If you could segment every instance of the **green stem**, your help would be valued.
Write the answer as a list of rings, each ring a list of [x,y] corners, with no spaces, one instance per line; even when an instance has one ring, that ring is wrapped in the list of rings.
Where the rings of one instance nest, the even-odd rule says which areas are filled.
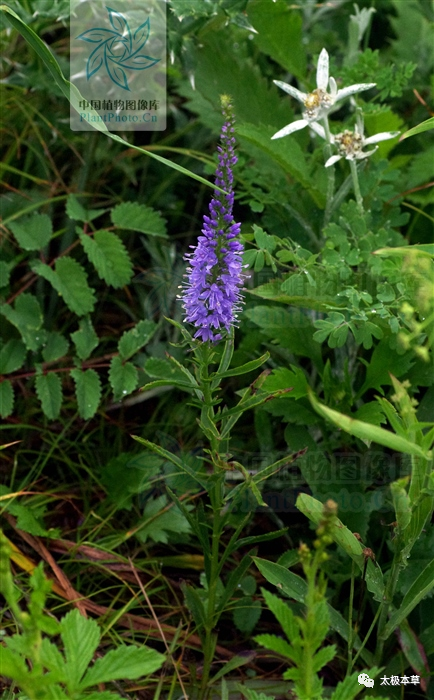
[[[351,672],[353,664],[352,660],[353,640],[354,635],[353,634],[352,623],[353,625],[353,614],[354,592],[354,588],[356,565],[354,561],[352,561],[352,565],[350,585],[349,612],[348,622],[349,626],[348,645],[348,652],[347,673],[348,676]]]
[[[327,168],[328,181],[327,192],[327,199],[324,217],[324,226],[326,226],[331,217],[335,183],[335,170],[333,165]],[[326,137],[326,153],[327,159],[331,157],[332,153],[331,144],[332,143],[330,130],[327,115],[325,115],[323,120]]]
[[[353,660],[352,665],[353,667],[364,648],[377,622],[379,616],[382,609],[382,608],[381,604],[378,608],[374,618],[368,631],[358,651]]]
[[[361,194],[358,177],[357,168],[356,164],[354,160],[350,160],[349,163],[350,163],[351,173],[353,181],[354,192],[356,199],[358,209],[360,214],[363,215],[364,213],[363,199]]]
[[[203,652],[204,656],[201,685],[199,695],[199,700],[206,700],[209,693],[208,683],[217,640],[217,635],[214,631],[215,621],[215,613],[220,566],[219,557],[219,547],[222,530],[222,520],[220,512],[223,505],[222,490],[224,477],[224,473],[216,482],[209,493],[213,515],[211,550],[210,574],[208,582],[208,594],[206,615],[204,648]]]

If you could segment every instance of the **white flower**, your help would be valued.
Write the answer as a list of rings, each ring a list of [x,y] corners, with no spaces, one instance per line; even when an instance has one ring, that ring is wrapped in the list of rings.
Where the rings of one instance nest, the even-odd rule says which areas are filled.
[[[302,115],[303,119],[292,122],[276,133],[270,138],[274,139],[281,138],[301,129],[316,122],[324,116],[325,116],[335,103],[344,99],[349,96],[374,87],[376,83],[361,84],[357,84],[338,90],[336,82],[334,78],[329,76],[329,56],[327,50],[323,49],[320,54],[318,61],[316,78],[317,88],[310,93],[303,93],[296,88],[284,82],[275,80],[273,82],[279,87],[296,99],[303,103],[305,110]],[[331,92],[326,92],[329,85]]]
[[[364,128],[362,120],[358,118],[354,131],[346,130],[336,135],[330,135],[331,143],[334,144],[338,151],[338,155],[331,156],[325,163],[325,167],[329,167],[343,158],[350,161],[363,159],[368,157],[376,151],[378,146],[364,153],[363,148],[373,144],[377,144],[382,141],[394,138],[399,135],[400,131],[388,132],[384,132],[365,138],[364,135]],[[310,125],[314,132],[326,140],[326,134],[325,129],[319,124],[315,123]]]

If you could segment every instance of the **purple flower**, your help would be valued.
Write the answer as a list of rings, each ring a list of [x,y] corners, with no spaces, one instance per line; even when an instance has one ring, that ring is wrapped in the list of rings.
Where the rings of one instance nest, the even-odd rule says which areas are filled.
[[[218,148],[218,163],[214,183],[228,194],[215,190],[209,206],[209,215],[203,216],[203,227],[196,246],[190,246],[195,250],[184,257],[189,263],[181,297],[183,305],[185,321],[193,324],[197,328],[194,337],[205,341],[216,342],[222,338],[222,331],[228,331],[236,322],[242,301],[241,289],[244,281],[242,258],[243,246],[239,239],[240,225],[234,221],[232,212],[234,203],[233,176],[232,167],[238,162],[234,152],[234,119],[229,98],[224,96],[222,100],[223,115],[225,119]]]

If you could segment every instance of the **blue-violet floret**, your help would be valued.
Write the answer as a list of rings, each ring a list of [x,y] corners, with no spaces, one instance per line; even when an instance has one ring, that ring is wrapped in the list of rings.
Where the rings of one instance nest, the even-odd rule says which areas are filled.
[[[180,297],[183,304],[185,321],[193,324],[197,328],[194,337],[206,341],[216,342],[222,338],[222,332],[227,331],[236,324],[237,314],[240,310],[242,301],[241,291],[244,280],[242,257],[243,245],[239,239],[241,224],[235,222],[233,218],[234,193],[233,186],[233,167],[236,163],[234,129],[234,118],[229,98],[224,96],[222,100],[223,115],[225,119],[218,148],[218,164],[215,176],[215,184],[228,194],[224,194],[216,189],[209,205],[209,215],[203,216],[203,227],[196,246],[191,246],[194,252],[186,254],[185,258],[189,263]]]

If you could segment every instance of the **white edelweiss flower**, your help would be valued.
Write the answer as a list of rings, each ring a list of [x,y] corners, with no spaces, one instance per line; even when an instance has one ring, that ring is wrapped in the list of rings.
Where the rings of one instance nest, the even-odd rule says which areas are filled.
[[[369,83],[357,84],[338,90],[336,82],[334,78],[329,76],[329,56],[327,50],[323,48],[318,59],[316,80],[317,88],[310,93],[303,93],[296,88],[282,81],[274,80],[273,82],[279,87],[302,103],[306,110],[302,113],[303,119],[292,122],[276,133],[270,138],[274,139],[281,138],[301,129],[316,122],[321,118],[326,115],[334,104],[352,95],[374,87],[376,83]],[[329,85],[330,92],[326,92]]]
[[[363,159],[369,157],[377,150],[378,146],[368,151],[363,151],[364,147],[384,141],[395,137],[399,135],[400,131],[388,132],[384,132],[365,138],[364,135],[364,128],[362,120],[358,118],[354,131],[346,130],[336,135],[330,135],[331,142],[338,149],[338,155],[331,156],[325,163],[325,167],[329,167],[343,158],[350,161]],[[309,124],[313,131],[326,140],[326,133],[324,128],[319,123]]]

